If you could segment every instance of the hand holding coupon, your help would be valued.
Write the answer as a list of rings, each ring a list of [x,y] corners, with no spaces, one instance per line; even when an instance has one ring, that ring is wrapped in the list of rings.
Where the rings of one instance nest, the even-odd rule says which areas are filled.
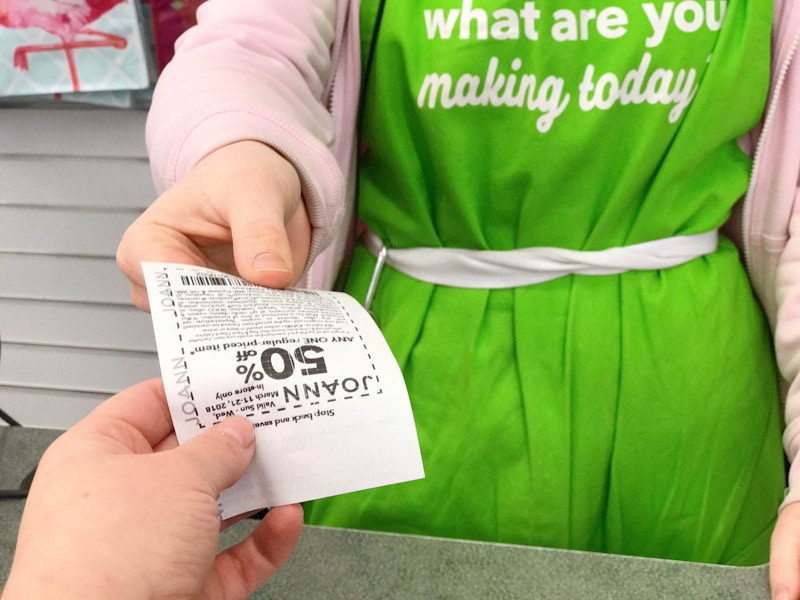
[[[353,298],[343,293],[305,290],[276,290],[255,286],[241,279],[206,268],[162,263],[143,263],[162,376],[177,437],[181,443],[228,416],[243,415],[256,427],[256,456],[244,477],[218,498],[222,519],[256,509],[299,502],[421,478],[424,473],[410,405],[402,374],[373,319]]]

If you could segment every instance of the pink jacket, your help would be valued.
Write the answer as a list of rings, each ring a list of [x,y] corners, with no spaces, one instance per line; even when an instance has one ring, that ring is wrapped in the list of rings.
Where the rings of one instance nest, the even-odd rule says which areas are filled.
[[[147,140],[156,186],[160,192],[179,180],[199,159],[220,146],[242,139],[255,139],[271,145],[292,161],[299,173],[313,230],[310,262],[302,285],[315,288],[328,288],[340,263],[351,215],[354,171],[354,134],[360,74],[359,0],[207,0],[198,11],[198,25],[179,39],[176,55],[159,79],[147,125]],[[732,234],[742,246],[750,278],[772,325],[778,362],[785,385],[786,428],[783,442],[792,465],[786,502],[800,501],[800,460],[794,460],[800,449],[800,176],[800,60],[794,60],[800,44],[800,0],[775,0],[772,88],[764,120],[742,142],[755,158],[749,190],[731,220]]]

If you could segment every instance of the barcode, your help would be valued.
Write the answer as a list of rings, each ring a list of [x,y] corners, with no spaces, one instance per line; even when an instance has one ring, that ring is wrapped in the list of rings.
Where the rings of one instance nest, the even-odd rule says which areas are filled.
[[[254,285],[236,278],[210,275],[195,275],[193,276],[181,275],[180,279],[182,284],[188,286],[201,286],[205,285],[218,286],[249,286]]]

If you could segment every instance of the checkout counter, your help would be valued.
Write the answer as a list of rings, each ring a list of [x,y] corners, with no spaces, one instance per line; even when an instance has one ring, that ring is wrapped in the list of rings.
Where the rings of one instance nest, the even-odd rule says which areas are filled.
[[[301,600],[442,599],[465,600],[519,599],[564,600],[584,599],[591,600],[770,600],[767,565],[752,567],[731,567],[580,552],[306,526],[295,553],[278,573],[253,595],[253,599]],[[3,427],[0,431],[0,489],[16,489],[35,466],[41,453],[61,432],[50,429]],[[10,567],[24,499],[0,499],[0,585],[5,581]],[[221,544],[230,545],[244,537],[256,522],[246,520],[223,532]]]

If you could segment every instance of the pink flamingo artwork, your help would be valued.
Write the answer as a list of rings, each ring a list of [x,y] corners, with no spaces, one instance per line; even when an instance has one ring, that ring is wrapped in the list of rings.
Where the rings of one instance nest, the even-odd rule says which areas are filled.
[[[23,70],[29,70],[28,55],[35,52],[65,51],[74,92],[80,91],[80,83],[73,50],[84,48],[111,47],[124,50],[128,41],[123,37],[89,28],[90,25],[114,7],[127,0],[0,0],[0,26],[8,28],[19,29],[34,27],[61,38],[61,43],[18,46],[14,53],[14,66]]]

